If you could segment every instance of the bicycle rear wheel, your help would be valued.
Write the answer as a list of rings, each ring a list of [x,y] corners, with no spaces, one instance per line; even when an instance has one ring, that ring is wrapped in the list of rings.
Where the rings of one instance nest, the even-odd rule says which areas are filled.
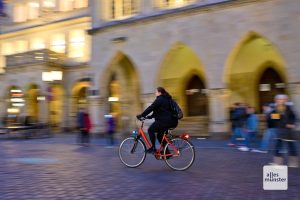
[[[182,171],[187,169],[193,164],[195,157],[195,151],[194,147],[189,141],[181,139],[182,138],[175,138],[173,139],[172,139],[170,145],[169,143],[165,146],[164,151],[164,155],[172,154],[172,156],[165,156],[164,159],[167,165],[174,170]]]
[[[144,142],[139,139],[133,138],[134,137],[130,137],[123,140],[124,141],[120,144],[119,151],[119,157],[123,164],[124,164],[129,167],[134,168],[140,166],[144,161],[146,157],[146,148]]]

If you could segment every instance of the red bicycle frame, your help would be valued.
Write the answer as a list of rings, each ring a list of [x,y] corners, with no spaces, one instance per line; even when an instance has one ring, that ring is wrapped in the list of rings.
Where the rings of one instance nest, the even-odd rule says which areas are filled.
[[[175,145],[174,145],[171,143],[166,135],[166,133],[164,133],[162,140],[160,144],[160,148],[156,151],[155,156],[159,157],[164,156],[178,156],[179,154],[179,152]],[[144,123],[144,121],[142,121],[141,127],[139,129],[138,136],[141,136],[143,139],[148,149],[152,147],[152,145],[149,141],[143,129]],[[173,149],[175,153],[171,154],[173,153],[165,154],[161,154],[162,150],[163,152],[164,147],[163,143],[164,141],[170,145]],[[184,136],[188,134],[184,134],[179,137],[183,138],[181,137]],[[184,139],[188,139],[190,137],[184,137]]]

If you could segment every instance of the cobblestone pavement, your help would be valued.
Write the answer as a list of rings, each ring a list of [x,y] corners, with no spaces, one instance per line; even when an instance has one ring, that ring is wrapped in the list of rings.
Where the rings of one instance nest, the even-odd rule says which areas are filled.
[[[143,165],[135,169],[127,168],[120,163],[117,153],[117,148],[105,148],[105,142],[101,139],[94,139],[91,147],[84,147],[76,145],[74,135],[61,135],[46,139],[18,140],[0,140],[0,200],[36,200],[61,199],[65,200],[90,199],[170,199],[257,199],[277,199],[300,200],[300,169],[289,169],[289,187],[287,191],[264,191],[262,181],[263,165],[267,164],[273,157],[269,154],[263,154],[248,152],[240,152],[233,148],[225,147],[226,141],[193,140],[196,147],[196,160],[194,164],[189,170],[182,172],[173,171],[166,166],[164,162],[155,160],[152,155],[148,155]]]

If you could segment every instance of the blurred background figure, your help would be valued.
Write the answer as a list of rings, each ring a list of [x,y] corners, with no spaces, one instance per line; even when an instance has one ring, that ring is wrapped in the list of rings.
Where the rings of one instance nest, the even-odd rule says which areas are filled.
[[[263,135],[263,137],[261,142],[260,149],[254,149],[253,152],[263,153],[267,153],[273,146],[274,148],[274,138],[276,137],[275,124],[273,120],[271,119],[271,115],[270,115],[273,109],[270,103],[267,103],[263,105],[262,109],[265,116],[266,122],[266,129]]]
[[[242,131],[243,136],[245,140],[244,139],[244,144],[242,147],[238,148],[241,151],[248,151],[253,149],[253,146],[251,146],[256,144],[256,137],[258,129],[258,119],[255,113],[255,111],[254,107],[248,106],[246,110],[247,115],[245,123],[245,127]]]
[[[298,162],[297,151],[295,143],[295,134],[294,130],[295,126],[296,118],[294,111],[293,111],[291,106],[287,105],[288,98],[287,95],[281,94],[275,96],[275,107],[273,111],[271,113],[271,120],[273,120],[275,124],[277,135],[276,143],[275,147],[274,158],[273,164],[278,165],[282,165],[283,163],[283,156],[281,150],[283,146],[284,143],[287,144],[289,152],[288,165],[290,167],[297,167],[299,166]]]
[[[231,143],[228,144],[228,146],[236,146],[237,144],[237,138],[243,137],[242,136],[242,128],[243,128],[245,124],[245,120],[246,112],[245,107],[243,107],[241,103],[234,103],[234,104],[230,112],[230,119],[232,126],[232,132]]]
[[[114,114],[108,114],[110,115],[105,115],[106,122],[107,126],[107,138],[108,144],[109,146],[107,147],[113,147],[115,142],[114,140],[114,136],[116,129],[116,121],[113,115]]]
[[[3,0],[0,0],[0,17],[6,17],[7,16],[5,12],[4,11],[4,4]]]
[[[78,143],[79,143],[85,146],[88,146],[90,142],[90,137],[91,121],[90,117],[85,108],[80,108],[78,113],[77,116],[77,126],[80,132],[80,134],[78,138]]]

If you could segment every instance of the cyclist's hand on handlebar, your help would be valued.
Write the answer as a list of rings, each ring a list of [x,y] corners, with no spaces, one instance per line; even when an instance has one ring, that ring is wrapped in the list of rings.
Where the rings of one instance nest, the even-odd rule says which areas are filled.
[[[145,119],[152,119],[154,117],[150,115],[148,116],[146,116]]]
[[[139,115],[136,116],[137,119],[141,121],[143,117],[143,116],[139,114]]]

